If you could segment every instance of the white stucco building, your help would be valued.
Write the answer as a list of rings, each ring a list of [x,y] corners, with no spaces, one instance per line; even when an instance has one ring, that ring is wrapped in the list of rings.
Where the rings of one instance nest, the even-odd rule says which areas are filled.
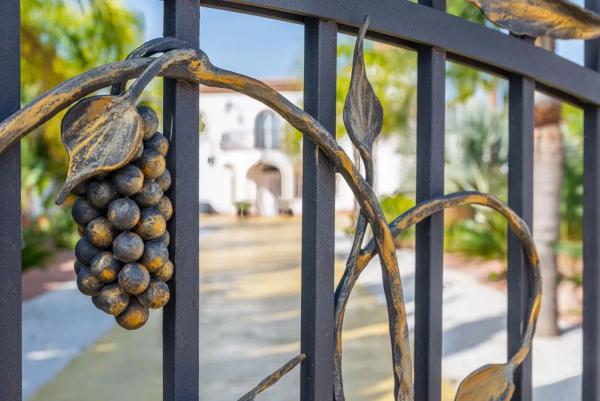
[[[298,157],[288,155],[283,149],[284,138],[293,131],[281,117],[261,103],[243,95],[223,89],[201,87],[200,110],[203,124],[200,142],[200,201],[202,210],[220,213],[235,213],[240,204],[248,205],[252,214],[273,215],[283,213],[301,214],[301,201],[302,183],[301,162]],[[403,160],[397,153],[397,139],[393,137],[382,141],[376,146],[376,160],[385,160],[385,169],[377,168],[376,189],[377,194],[391,194],[397,190],[403,175],[409,171],[410,160]],[[266,82],[295,104],[302,106],[302,84],[291,79]],[[354,206],[354,197],[339,175],[336,187],[336,209],[341,210],[352,210]],[[347,137],[340,141],[344,149],[352,155],[353,150]]]

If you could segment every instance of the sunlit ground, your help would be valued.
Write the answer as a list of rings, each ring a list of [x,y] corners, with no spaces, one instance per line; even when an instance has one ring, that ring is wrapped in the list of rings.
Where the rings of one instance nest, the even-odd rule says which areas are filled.
[[[236,400],[266,376],[300,352],[300,276],[301,218],[251,218],[243,221],[232,217],[203,217],[200,260],[201,282],[200,311],[200,337],[201,345],[200,390],[203,401]],[[46,374],[48,380],[29,401],[162,400],[162,349],[160,312],[153,313],[145,328],[128,333],[91,306],[88,298],[81,296],[73,285],[67,285],[26,302],[23,313],[34,326],[25,328],[44,344],[24,354],[24,383],[28,383],[33,375]],[[452,401],[457,383],[474,369],[484,364],[505,361],[505,332],[506,298],[503,291],[481,282],[472,273],[446,265],[444,276],[444,380],[442,384],[443,400]],[[366,269],[351,297],[345,319],[343,363],[346,398],[350,401],[366,400],[381,401],[393,399],[388,326],[378,265],[374,263]],[[580,379],[580,333],[575,328],[554,339],[537,339],[534,348],[534,382],[536,386],[535,401],[564,400],[566,395],[578,391]],[[414,317],[414,255],[410,249],[398,252],[410,327]],[[258,397],[263,400],[294,401],[299,399],[299,368]],[[336,276],[340,277],[349,240],[343,233],[349,222],[346,216],[337,218],[336,251]],[[29,308],[37,300],[47,301],[38,306],[39,322]],[[69,339],[53,344],[52,338]],[[65,361],[63,366],[56,368],[56,361]],[[57,374],[43,367],[51,365]],[[62,294],[69,297],[50,297]]]
[[[201,257],[201,398],[207,400],[235,400],[285,362],[299,353],[300,303],[300,253],[301,227],[299,218],[252,219],[241,222],[233,218],[205,218],[203,229],[210,233],[202,240]],[[41,390],[32,400],[129,400],[133,399],[162,400],[160,316],[154,313],[146,327],[136,332],[128,332],[115,327],[75,359],[53,380]],[[344,377],[348,400],[389,400],[393,398],[387,326],[385,310],[374,294],[359,286],[352,295],[346,319],[344,342]],[[265,400],[291,401],[299,398],[299,370],[297,369],[259,397]]]

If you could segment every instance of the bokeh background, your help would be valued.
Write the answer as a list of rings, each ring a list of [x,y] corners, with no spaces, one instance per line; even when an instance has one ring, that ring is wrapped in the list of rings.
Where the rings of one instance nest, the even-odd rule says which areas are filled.
[[[299,351],[299,286],[301,199],[301,135],[263,107],[236,94],[201,87],[201,217],[201,391],[205,400],[237,399],[264,376]],[[74,282],[72,249],[79,237],[68,204],[57,208],[53,200],[64,179],[68,161],[59,138],[60,115],[22,141],[22,179],[24,359],[23,386],[26,400],[161,399],[161,350],[160,313],[154,313],[148,326],[136,333],[124,332],[76,292]],[[578,399],[581,367],[581,263],[583,155],[582,110],[536,93],[534,235],[544,263],[545,296],[534,356],[535,400]],[[480,364],[504,360],[505,344],[507,225],[496,215],[474,207],[445,213],[444,397],[450,400],[461,377]],[[98,65],[119,60],[144,41],[162,35],[162,2],[155,0],[22,0],[22,104],[26,103],[65,80]],[[507,199],[508,83],[501,78],[448,61],[446,97],[446,192],[479,190]],[[365,50],[367,72],[385,111],[382,136],[377,146],[375,189],[390,220],[415,204],[416,53],[367,40]],[[200,45],[216,65],[265,80],[302,106],[303,26],[268,19],[201,8]],[[392,390],[381,284],[375,267],[368,270],[352,298],[347,325],[344,366],[349,399],[388,400]],[[356,219],[356,207],[342,180],[338,180],[336,231],[337,272],[344,264]],[[349,84],[354,37],[339,34],[337,98],[339,115],[336,136],[348,151],[352,152],[340,114]],[[414,264],[414,233],[408,231],[397,243],[411,317]],[[538,44],[582,65],[583,42],[542,41]],[[297,371],[263,397],[267,399],[292,400],[299,398]],[[495,29],[465,0],[448,0],[448,12]],[[161,112],[162,84],[158,79],[145,92],[141,101]]]

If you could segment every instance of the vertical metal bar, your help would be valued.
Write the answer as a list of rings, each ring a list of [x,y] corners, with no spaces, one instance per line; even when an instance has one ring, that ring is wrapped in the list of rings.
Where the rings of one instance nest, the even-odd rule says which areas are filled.
[[[420,4],[439,10],[446,10],[446,0],[419,0],[419,4]]]
[[[199,207],[198,199],[199,189],[199,97],[198,86],[189,83],[164,80],[164,115],[163,124],[167,137],[171,139],[171,149],[167,158],[167,165],[171,172],[173,184],[169,192],[174,206],[174,215],[169,225],[171,236],[170,252],[175,265],[176,273],[171,285],[171,299],[164,311],[163,326],[163,400],[168,401],[194,401],[199,399]],[[164,35],[176,37],[186,41],[194,47],[199,47],[199,5],[197,0],[164,0]]]
[[[415,399],[427,401],[441,401],[442,322],[443,256],[444,217],[441,213],[419,223],[416,229],[415,317]],[[444,50],[430,47],[421,47],[418,52],[417,121],[417,180],[416,197],[418,202],[444,194],[445,110],[445,86],[446,54]],[[445,0],[424,0],[419,3],[445,11]]]
[[[583,275],[583,294],[583,355],[582,400],[587,401],[600,401],[600,345],[598,340],[600,336],[600,295],[598,291],[600,284],[600,213],[598,209],[600,202],[600,108],[588,105],[585,109],[584,126],[584,200],[583,255],[584,264]]]
[[[583,351],[582,401],[600,401],[600,295],[598,291],[600,284],[600,213],[598,209],[600,202],[600,108],[595,106],[587,106],[584,110],[584,203],[583,236]],[[600,71],[600,40],[592,40],[585,43],[585,66],[596,71]],[[586,7],[600,13],[600,0],[585,0]]]
[[[0,286],[0,400],[21,401],[21,268],[21,226],[20,181],[20,144],[15,144],[0,156],[0,180],[2,187],[0,194],[0,265],[3,269],[3,275]],[[7,0],[3,3],[2,23],[0,27],[0,81],[0,121],[19,109],[20,101],[20,41],[19,37],[20,21],[20,0]]]
[[[509,150],[508,199],[509,205],[531,226],[533,218],[533,192],[534,100],[535,82],[529,78],[518,76],[511,76],[509,80]],[[519,242],[513,235],[509,233],[508,242],[508,315],[507,319],[508,337],[508,354],[512,355],[519,347],[528,305],[528,267]],[[516,389],[512,399],[516,401],[530,401],[532,396],[532,367],[530,355],[515,374],[515,381]]]
[[[308,358],[302,363],[301,376],[301,401],[327,401],[333,398],[334,307],[334,241],[335,209],[335,174],[333,168],[322,152],[311,142],[305,139],[303,143],[303,208],[302,231],[302,284],[301,307],[301,350]],[[333,23],[307,18],[305,22],[305,48],[304,97],[305,109],[335,136],[336,118],[336,65],[337,25]]]

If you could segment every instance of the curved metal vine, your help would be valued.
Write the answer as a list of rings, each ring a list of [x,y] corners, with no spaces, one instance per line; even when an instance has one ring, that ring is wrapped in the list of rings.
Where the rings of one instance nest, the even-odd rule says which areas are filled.
[[[583,39],[587,40],[596,38],[600,36],[600,15],[569,0],[466,0],[480,9],[488,19],[499,26],[507,29],[514,34],[532,37],[548,36],[558,39]]]
[[[492,208],[504,216],[513,232],[521,242],[531,268],[529,315],[520,350],[505,364],[485,366],[469,375],[460,385],[456,401],[474,401],[509,400],[514,388],[512,376],[529,352],[539,310],[541,289],[537,252],[527,225],[512,210],[490,195],[473,192],[449,195],[424,202],[407,211],[388,225],[372,187],[373,176],[372,145],[381,129],[383,111],[366,75],[363,56],[363,41],[369,22],[367,18],[358,35],[354,56],[352,79],[344,110],[344,120],[353,143],[359,151],[365,167],[365,178],[361,175],[358,167],[321,124],[267,85],[252,78],[213,66],[205,53],[173,38],[161,38],[146,43],[132,53],[127,60],[99,67],[63,83],[15,113],[0,124],[0,153],[65,108],[101,88],[112,86],[110,96],[104,96],[103,107],[86,107],[76,134],[72,133],[73,149],[79,149],[77,144],[99,134],[98,127],[102,127],[99,145],[86,149],[83,157],[74,157],[70,151],[71,163],[64,190],[57,201],[61,202],[78,180],[116,169],[130,161],[133,156],[129,146],[117,153],[106,152],[105,147],[114,148],[111,144],[115,134],[129,136],[131,145],[139,141],[139,117],[131,107],[147,83],[156,75],[208,86],[226,88],[250,96],[275,110],[293,126],[313,141],[325,154],[350,187],[360,207],[360,214],[356,234],[343,276],[335,292],[335,333],[334,394],[336,401],[344,400],[341,366],[343,319],[349,296],[359,276],[373,257],[379,255],[387,304],[392,354],[395,401],[414,401],[411,358],[406,314],[394,243],[394,239],[400,232],[446,208],[475,204]],[[251,400],[304,360],[305,355],[298,355],[263,381],[240,400]],[[373,237],[367,245],[362,247],[367,225],[373,230]],[[126,82],[132,79],[138,80],[125,92]],[[128,122],[123,122],[121,116],[123,110],[127,111]],[[93,102],[94,97],[84,101]]]

